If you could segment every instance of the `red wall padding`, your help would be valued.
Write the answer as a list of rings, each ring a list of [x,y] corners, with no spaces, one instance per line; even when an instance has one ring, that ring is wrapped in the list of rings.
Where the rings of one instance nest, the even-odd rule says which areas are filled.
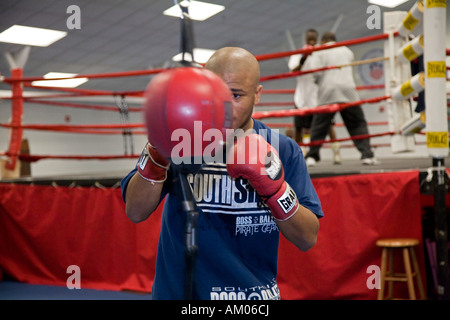
[[[81,287],[117,290],[124,289],[150,291],[153,277],[159,226],[158,213],[151,219],[140,224],[134,224],[125,215],[120,189],[75,188],[61,187],[0,184],[0,265],[6,275],[11,275],[19,281],[33,283],[65,285],[67,277],[66,270],[69,265],[78,265],[81,270]]]
[[[68,265],[78,265],[81,270],[81,287],[97,289],[151,291],[160,221],[160,211],[155,212],[149,220],[135,225],[125,215],[120,189],[77,188],[5,184],[0,184],[0,267],[6,275],[26,283],[65,285],[69,276],[66,272]],[[316,246],[306,253],[301,252],[283,238],[280,243],[279,266],[279,286],[283,299],[376,299],[377,290],[368,289],[366,283],[370,274],[366,272],[369,265],[380,265],[381,250],[374,245],[377,238],[384,237],[414,237],[422,240],[421,209],[418,175],[417,171],[357,175],[312,179],[322,203],[325,217],[320,220],[321,225]],[[423,280],[425,276],[423,247],[422,243],[417,250]]]
[[[371,273],[367,274],[367,268],[372,265],[381,266],[381,249],[375,246],[376,239],[386,237],[413,237],[419,239],[422,244],[416,249],[425,289],[425,271],[422,238],[421,209],[418,172],[410,172],[355,175],[330,178],[312,179],[321,200],[325,216],[320,221],[320,228],[316,245],[307,253],[297,253],[292,245],[283,239],[281,245],[283,249],[279,255],[279,280],[281,292],[289,299],[377,299],[377,290],[369,290],[366,283]],[[407,298],[406,285],[396,284],[400,297]],[[404,272],[401,264],[396,272]],[[398,255],[397,260],[402,261]]]

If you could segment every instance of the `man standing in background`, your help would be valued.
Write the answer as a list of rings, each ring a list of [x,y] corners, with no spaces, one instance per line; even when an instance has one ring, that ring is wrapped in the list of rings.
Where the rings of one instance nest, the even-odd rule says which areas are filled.
[[[356,91],[356,85],[353,76],[351,67],[343,67],[314,73],[314,79],[318,86],[318,105],[325,105],[337,103],[342,103],[358,101],[359,97]],[[354,60],[354,53],[347,47],[342,46],[314,52],[313,67],[315,69],[331,66],[335,66],[349,64]],[[360,105],[359,105],[339,111],[349,133],[352,137],[361,135],[365,135],[369,133],[363,111]],[[314,114],[311,126],[311,142],[324,140],[332,124],[335,113],[323,113],[319,114]],[[373,165],[378,164],[370,145],[370,138],[352,140],[355,146],[361,154],[361,160],[363,165]],[[306,155],[306,162],[308,166],[314,166],[320,159],[320,151],[321,145],[315,145],[310,147],[309,151]],[[331,44],[336,42],[336,38],[333,32],[326,32],[322,37],[321,44]]]
[[[294,97],[295,106],[299,109],[304,108],[309,108],[317,106],[318,87],[314,80],[314,75],[312,73],[296,77],[296,87]],[[294,134],[294,140],[298,143],[306,143],[310,142],[303,138],[309,137],[313,115],[307,115],[303,116],[294,116],[294,125],[295,129]],[[293,72],[303,70],[304,71],[313,69],[314,52],[311,53],[292,55],[289,60],[288,65],[289,69]],[[317,44],[319,33],[314,29],[308,29],[305,36],[305,44],[303,48],[311,48]],[[334,155],[334,164],[341,164],[340,149],[339,143],[335,142],[332,147]],[[330,139],[335,140],[337,137],[333,126],[330,126],[329,131]],[[304,148],[302,146],[302,150],[305,154]]]

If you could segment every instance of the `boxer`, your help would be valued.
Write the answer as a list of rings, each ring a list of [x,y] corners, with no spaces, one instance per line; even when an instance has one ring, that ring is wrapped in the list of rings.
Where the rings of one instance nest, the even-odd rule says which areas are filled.
[[[252,118],[253,106],[258,103],[262,89],[259,83],[259,64],[255,57],[245,49],[232,47],[218,49],[204,67],[221,78],[230,91],[233,129],[242,129],[245,134],[227,142],[229,151],[224,156],[223,162],[205,163],[198,172],[187,175],[199,212],[197,224],[198,249],[194,274],[193,299],[211,300],[216,299],[281,299],[277,283],[278,245],[280,232],[302,251],[307,251],[315,245],[319,228],[319,218],[323,216],[320,201],[311,182],[300,147],[292,140]],[[144,158],[148,159],[141,170],[139,163],[121,182],[123,198],[126,204],[126,213],[133,222],[143,221],[151,216],[162,202],[161,228],[156,261],[156,270],[152,290],[152,299],[184,299],[184,274],[186,267],[184,252],[184,230],[187,217],[182,214],[183,204],[176,189],[177,185],[172,182],[173,166],[152,142],[152,146],[146,146]],[[181,118],[183,114],[171,113],[167,117]],[[254,145],[263,152],[251,153]],[[243,161],[237,161],[244,151]],[[168,130],[161,123],[160,130]],[[192,108],[202,108],[193,104]]]

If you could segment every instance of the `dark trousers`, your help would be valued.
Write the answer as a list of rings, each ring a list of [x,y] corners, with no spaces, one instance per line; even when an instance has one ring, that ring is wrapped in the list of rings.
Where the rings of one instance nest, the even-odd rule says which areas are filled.
[[[348,131],[351,136],[365,135],[368,134],[368,130],[367,125],[362,108],[359,106],[350,107],[340,111],[341,116]],[[334,117],[335,113],[321,113],[317,114],[314,114],[311,126],[311,142],[324,140],[328,133]],[[370,138],[366,138],[362,139],[352,140],[355,146],[361,154],[361,159],[370,158],[374,156],[370,146]],[[316,161],[320,161],[320,151],[321,145],[313,145],[315,146],[310,146],[309,151],[305,157],[313,157]]]

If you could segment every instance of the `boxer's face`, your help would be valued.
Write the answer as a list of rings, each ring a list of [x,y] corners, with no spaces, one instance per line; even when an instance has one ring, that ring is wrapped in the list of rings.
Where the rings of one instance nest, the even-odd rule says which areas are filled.
[[[244,49],[236,47],[225,47],[216,51],[205,65],[206,68],[212,71],[222,78],[231,91],[232,95],[233,119],[233,128],[247,130],[253,128],[253,121],[251,117],[254,107],[259,101],[262,88],[259,84],[260,76],[259,64],[256,58],[249,52]]]
[[[254,78],[245,71],[230,72],[226,72],[222,75],[220,75],[231,91],[232,95],[233,119],[233,126],[235,129],[240,128],[244,130],[251,129],[253,126],[253,122],[251,118],[253,111],[254,105],[259,102],[262,89],[261,85],[255,83]]]

